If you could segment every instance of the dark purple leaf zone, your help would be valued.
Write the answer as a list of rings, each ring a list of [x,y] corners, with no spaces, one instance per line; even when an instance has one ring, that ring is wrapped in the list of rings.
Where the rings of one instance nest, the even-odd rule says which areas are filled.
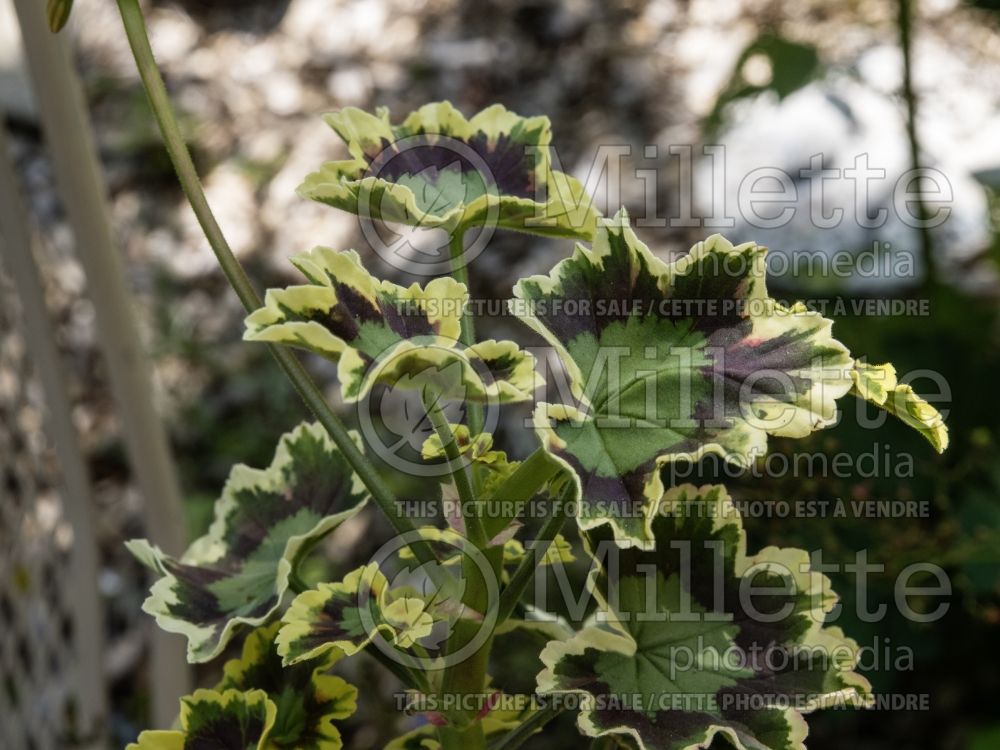
[[[196,541],[181,560],[163,554],[142,539],[130,543],[130,549],[145,563],[165,576],[155,584],[143,609],[157,617],[163,627],[189,636],[189,658],[199,662],[214,657],[241,624],[258,625],[275,613],[286,584],[281,572],[284,558],[294,567],[313,544],[364,503],[367,497],[342,455],[319,425],[304,424],[282,438],[270,468],[260,471],[241,465],[234,468],[216,508],[216,517],[206,536]]]
[[[360,502],[365,497],[364,492],[353,488],[353,473],[345,458],[317,434],[303,430],[286,444],[292,460],[279,466],[279,482],[239,487],[231,491],[235,501],[225,518],[223,540],[227,553],[216,565],[225,569],[238,569],[239,564],[257,551],[276,526],[292,519],[297,533],[307,533],[320,519],[334,515]]]
[[[801,316],[792,317],[769,302],[763,294],[762,248],[750,246],[727,252],[711,252],[688,262],[668,279],[664,278],[662,269],[651,269],[649,256],[630,245],[627,228],[601,230],[607,241],[607,251],[595,263],[579,254],[559,264],[551,275],[558,281],[553,291],[546,291],[532,278],[520,282],[520,296],[529,304],[527,309],[567,350],[575,351],[574,341],[585,335],[601,342],[604,330],[636,318],[662,320],[673,323],[682,342],[691,331],[701,334],[713,363],[702,371],[707,378],[720,378],[728,389],[739,389],[748,378],[766,370],[784,374],[782,378],[762,378],[757,388],[768,395],[779,395],[791,392],[806,393],[813,383],[808,379],[787,374],[794,370],[806,370],[825,358],[839,362],[843,357],[842,346],[817,346],[815,339],[827,323],[818,317],[803,325]],[[781,315],[790,322],[789,330],[769,339],[755,340],[752,315]],[[576,362],[585,374],[593,362]]]
[[[205,566],[188,565],[165,557],[162,562],[165,571],[174,577],[173,589],[176,600],[165,604],[165,611],[174,618],[194,624],[201,628],[211,628],[214,633],[212,640],[220,638],[227,624],[233,617],[262,618],[278,604],[278,597],[274,590],[273,579],[268,580],[265,585],[247,586],[240,605],[229,601],[224,608],[212,585],[240,578],[242,567],[241,562],[230,559],[224,563]]]
[[[370,165],[365,175],[395,183],[405,176],[423,175],[434,185],[434,176],[449,171],[458,171],[463,175],[474,175],[493,193],[534,200],[537,196],[535,173],[536,149],[514,141],[506,134],[491,142],[485,133],[480,132],[467,141],[436,135],[417,135],[392,143],[383,138],[381,152],[365,156]]]
[[[693,602],[708,614],[730,616],[739,629],[734,642],[749,658],[799,642],[813,624],[816,592],[789,589],[787,580],[775,573],[760,570],[753,578],[753,587],[778,593],[756,593],[751,602],[752,611],[746,610],[747,597],[740,592],[741,580],[735,569],[737,554],[743,535],[742,527],[735,522],[716,526],[717,518],[710,504],[702,501],[683,515],[654,514],[651,526],[656,545],[653,549],[630,547],[616,552],[614,569],[608,571],[606,558],[598,558],[599,570],[595,585],[608,602],[618,601],[615,588],[621,580],[645,579],[653,569],[666,580],[675,575],[680,577]],[[595,550],[615,544],[612,532],[605,524],[587,533],[588,543]],[[773,617],[782,612],[787,613],[778,620]]]
[[[665,295],[658,287],[659,277],[652,272],[645,256],[635,252],[628,246],[623,232],[607,231],[610,253],[602,257],[600,266],[578,255],[558,263],[552,274],[558,281],[554,292],[545,291],[532,277],[519,282],[520,297],[527,302],[527,310],[567,348],[577,337],[587,335],[599,340],[603,331],[614,323],[621,323],[634,316],[636,310],[659,312]],[[584,368],[589,363],[578,363]]]
[[[833,697],[864,693],[863,680],[844,671],[849,668],[839,647],[852,654],[855,647],[834,630],[821,637],[817,620],[831,603],[821,576],[808,576],[792,585],[776,571],[788,565],[788,578],[806,572],[798,567],[808,562],[805,552],[768,548],[757,557],[746,558],[742,523],[721,488],[680,488],[668,492],[651,523],[656,548],[618,547],[608,525],[586,532],[587,546],[598,566],[593,586],[635,645],[635,655],[599,648],[581,634],[583,649],[557,649],[556,661],[546,661],[551,671],[547,690],[584,692],[592,698],[580,720],[589,733],[632,734],[640,738],[640,748],[675,750],[706,746],[713,735],[722,734],[748,750],[799,748],[808,728],[799,713]],[[735,650],[726,657],[724,673],[711,656],[695,661],[686,653],[677,658],[672,648],[693,645]],[[716,629],[723,616],[731,629],[722,640],[700,642]],[[748,576],[755,591],[751,597],[740,587]],[[767,563],[755,572],[756,561]]]
[[[378,296],[379,310],[385,325],[402,339],[416,339],[433,336],[439,333],[439,324],[430,320],[425,310],[417,306],[413,300],[403,299],[393,296],[383,294]]]
[[[259,689],[264,691],[277,707],[275,722],[268,740],[277,746],[299,749],[322,747],[331,734],[330,715],[339,708],[337,697],[323,694],[317,689],[316,673],[330,667],[331,659],[305,661],[284,668],[276,649],[275,638],[278,629],[276,625],[260,630],[250,637],[256,640],[251,654],[245,646],[243,658],[251,661],[235,660],[226,666],[226,675],[216,690],[234,689],[244,691]],[[355,691],[351,688],[349,697],[353,701]]]
[[[634,470],[611,476],[601,476],[594,468],[585,467],[573,453],[571,448],[565,451],[556,451],[559,457],[570,464],[579,479],[581,487],[580,518],[585,520],[602,518],[613,521],[620,529],[634,528],[636,534],[641,534],[641,528],[645,523],[647,500],[643,492],[649,473],[653,467],[653,461],[644,463]],[[555,428],[560,436],[572,439],[573,435],[562,435],[563,431],[571,433],[579,429],[569,426]]]
[[[227,552],[209,565],[190,565],[167,559],[164,566],[177,580],[177,602],[167,605],[171,615],[202,626],[212,626],[220,632],[228,619],[236,615],[255,618],[264,616],[278,601],[274,583],[275,571],[270,578],[262,579],[257,563],[248,572],[247,565],[278,526],[289,535],[307,534],[324,518],[340,512],[361,502],[365,494],[352,488],[352,473],[343,456],[315,434],[307,430],[300,430],[284,443],[293,459],[278,468],[281,480],[274,485],[266,483],[238,487],[231,491],[234,501],[225,517],[221,539]],[[222,606],[217,587],[221,584],[227,588],[227,606]],[[276,539],[272,551],[279,556],[285,546]]]
[[[836,373],[845,369],[844,347],[835,344],[825,345],[818,342],[828,324],[821,318],[806,318],[799,316],[792,329],[772,338],[755,340],[752,335],[752,322],[748,320],[734,326],[713,331],[708,337],[705,352],[713,362],[702,369],[703,376],[717,385],[716,390],[725,396],[720,402],[726,406],[722,415],[714,414],[708,415],[706,405],[701,405],[708,418],[719,417],[745,418],[744,409],[757,398],[793,404],[797,398],[809,393],[816,381],[802,372],[823,372]]]
[[[402,299],[392,294],[378,293],[374,302],[354,287],[333,279],[332,284],[337,300],[336,304],[328,309],[313,309],[303,312],[297,311],[286,305],[278,305],[286,322],[316,322],[349,345],[357,349],[369,364],[385,351],[388,344],[407,339],[420,341],[421,337],[433,337],[439,333],[440,323],[430,321],[427,311],[410,299]],[[380,330],[387,333],[372,335],[372,330]]]
[[[736,732],[745,746],[754,750],[781,750],[792,747],[788,722],[783,711],[773,709],[757,712],[739,712],[721,709],[718,713],[678,709],[647,713],[617,709],[606,709],[593,712],[592,719],[597,728],[604,730],[632,729],[642,737],[644,747],[650,750],[676,750],[680,748],[699,747],[708,737],[710,727],[721,727]],[[695,703],[702,697],[691,696]],[[654,703],[659,699],[650,695]],[[604,697],[605,704],[611,703]]]
[[[184,750],[251,750],[256,749],[266,727],[265,703],[250,705],[234,700],[224,706],[212,701],[188,702],[187,730],[184,741]]]
[[[524,363],[524,353],[518,350],[505,352],[497,356],[483,356],[482,361],[492,381],[510,380],[514,376],[516,368]]]
[[[362,644],[372,635],[372,629],[386,623],[380,611],[378,592],[369,585],[365,590],[359,587],[366,585],[349,578],[350,582],[322,586],[317,591],[307,592],[309,596],[323,596],[322,604],[306,615],[308,630],[304,632],[297,632],[288,645],[288,652],[285,656],[286,664],[317,648],[331,647],[334,642]],[[362,612],[363,607],[367,607],[367,613]]]
[[[714,695],[691,693],[676,694],[654,693],[627,695],[614,692],[599,675],[595,666],[606,652],[588,647],[583,654],[567,656],[560,661],[556,674],[559,689],[584,691],[593,696],[594,706],[588,718],[596,731],[621,734],[630,729],[642,737],[642,746],[651,750],[672,750],[699,746],[720,728],[734,732],[745,748],[780,750],[797,746],[797,731],[802,732],[802,720],[784,708],[768,707],[768,703],[786,701],[793,707],[802,706],[804,700],[839,688],[825,680],[825,673],[817,669],[793,681],[783,681],[761,676],[740,682],[735,688],[724,688]]]

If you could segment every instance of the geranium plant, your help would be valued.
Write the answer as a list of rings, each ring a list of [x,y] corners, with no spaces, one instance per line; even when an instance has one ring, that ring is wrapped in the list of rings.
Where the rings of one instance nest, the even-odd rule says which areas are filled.
[[[802,437],[836,423],[838,400],[852,394],[898,415],[943,452],[948,437],[939,412],[898,381],[891,365],[868,366],[833,336],[832,323],[801,305],[782,306],[765,289],[764,247],[711,236],[668,264],[638,239],[624,210],[600,218],[577,180],[552,168],[550,122],[493,106],[468,119],[447,102],[427,105],[403,118],[346,108],[326,117],[351,156],[305,175],[300,194],[373,221],[407,224],[447,233],[452,274],[405,287],[374,277],[352,249],[315,247],[292,259],[302,282],[258,297],[233,256],[205,200],[154,62],[137,0],[118,0],[132,49],[181,182],[227,276],[247,310],[245,340],[268,344],[315,417],[282,437],[267,469],[234,468],[216,506],[214,524],[183,555],[174,558],[141,539],[128,546],[158,577],[144,606],[162,628],[185,636],[191,663],[213,660],[242,640],[242,656],[226,663],[220,684],[182,699],[177,728],[142,733],[138,748],[341,748],[337,723],[354,711],[358,691],[328,671],[344,659],[374,659],[401,682],[424,721],[389,745],[398,748],[514,748],[563,711],[575,712],[581,734],[648,749],[707,747],[716,736],[743,750],[801,748],[807,731],[804,713],[841,702],[864,704],[871,688],[855,669],[858,646],[825,619],[837,599],[804,550],[769,547],[755,551],[723,486],[671,485],[666,466],[715,454],[739,462],[764,453],[770,436]],[[543,383],[533,356],[514,341],[478,340],[468,303],[466,238],[495,227],[579,242],[549,272],[513,283],[510,311],[550,344],[570,379],[568,400],[536,403],[531,424],[539,448],[519,462],[496,448],[483,416],[506,403],[534,401]],[[448,512],[417,524],[365,453],[379,448],[369,433],[347,430],[288,347],[305,349],[335,362],[343,403],[364,405],[375,391],[394,389],[413,392],[433,429],[416,459],[439,477]],[[384,512],[397,533],[375,559],[336,580],[305,584],[302,566],[321,540],[371,502]],[[581,557],[591,565],[587,588],[595,607],[585,622],[566,622],[534,607],[525,594],[538,570]],[[488,669],[507,633],[520,628],[536,633],[541,667],[533,696],[506,696],[493,686]],[[560,534],[571,515],[578,527],[579,549]],[[545,518],[541,530],[525,540],[524,517]],[[457,402],[465,406],[461,423],[448,410]]]

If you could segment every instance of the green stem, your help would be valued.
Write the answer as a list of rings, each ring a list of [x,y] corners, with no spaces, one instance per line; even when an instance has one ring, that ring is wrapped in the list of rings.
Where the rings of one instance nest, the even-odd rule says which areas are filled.
[[[481,722],[477,722],[466,729],[460,730],[450,727],[441,727],[438,732],[442,750],[472,750],[485,747],[485,737]]]
[[[521,463],[517,468],[491,495],[489,499],[505,501],[515,501],[526,502],[548,481],[559,471],[560,466],[543,448],[538,448]]]
[[[453,431],[440,405],[440,401],[429,393],[424,393],[424,407],[434,429],[442,444],[458,493],[461,506],[461,514],[466,526],[465,531],[468,538],[477,549],[484,549],[488,542],[481,519],[476,511],[475,496]]]
[[[535,573],[539,561],[546,553],[552,542],[561,530],[567,518],[565,506],[575,490],[570,485],[564,492],[561,498],[555,502],[551,515],[540,531],[537,538],[525,552],[525,555],[502,592],[498,610],[497,627],[510,616]]]
[[[921,150],[917,129],[918,99],[914,89],[912,69],[913,47],[912,40],[913,10],[917,0],[898,0],[898,26],[903,62],[902,94],[907,108],[906,129],[910,153],[911,169],[916,171],[921,169]],[[933,287],[937,280],[936,261],[933,248],[933,239],[928,224],[930,216],[921,188],[915,192],[921,251],[926,270],[926,286]]]
[[[503,592],[497,605],[497,619],[494,627],[509,617],[534,573],[537,561],[558,533],[566,519],[565,506],[575,491],[575,486],[568,486],[553,508],[553,513],[540,532],[539,539],[534,542]],[[526,459],[512,477],[496,492],[496,498],[528,500],[559,469],[559,465],[540,449]],[[453,665],[446,670],[442,683],[442,693],[481,692],[485,681],[492,641],[491,637],[477,654],[461,665]],[[464,748],[477,748],[483,746],[481,722],[475,722],[464,729],[443,728],[439,735],[445,750]],[[466,591],[473,594],[466,603],[483,612],[481,588],[467,584],[477,573],[470,564],[464,571],[467,583]],[[502,560],[502,547],[494,547],[487,550],[486,554],[498,576]],[[517,747],[534,731],[530,726],[522,737],[520,727],[504,738],[503,742],[512,741],[511,747]],[[466,637],[457,627],[448,644],[461,645]],[[537,722],[538,728],[555,715],[549,716],[534,716],[528,721]],[[472,635],[476,631],[473,622]]]
[[[289,575],[288,584],[293,593],[300,594],[310,589],[308,585],[300,576],[297,569],[293,567],[293,569]]]
[[[426,678],[422,672],[416,671],[396,661],[380,650],[374,643],[365,648],[365,651],[395,676],[399,679],[402,684],[409,688],[414,689],[426,694],[430,692],[430,688]]]
[[[454,279],[465,286],[471,298],[471,290],[468,271],[463,259],[464,249],[464,228],[458,228],[452,235],[449,242],[451,272]],[[466,347],[472,347],[476,342],[473,317],[470,309],[465,309],[461,318],[460,341]],[[469,402],[467,406],[468,412],[468,424],[472,437],[482,432],[484,423],[483,410],[479,404]]]
[[[513,750],[519,747],[525,742],[536,732],[561,713],[561,709],[546,707],[537,710],[514,729],[504,735],[498,740],[490,744],[488,750]]]
[[[176,120],[149,42],[148,35],[138,0],[118,0],[118,6],[133,55],[153,112],[184,193],[225,275],[248,313],[260,307],[261,301],[228,244],[209,206],[194,165]],[[399,534],[415,533],[415,525],[400,513],[397,502],[388,486],[354,442],[343,423],[330,408],[319,389],[293,354],[283,347],[269,346],[270,351],[305,403],[328,433]],[[416,540],[411,546],[416,557],[424,564],[434,563],[436,559],[430,546],[422,540]]]

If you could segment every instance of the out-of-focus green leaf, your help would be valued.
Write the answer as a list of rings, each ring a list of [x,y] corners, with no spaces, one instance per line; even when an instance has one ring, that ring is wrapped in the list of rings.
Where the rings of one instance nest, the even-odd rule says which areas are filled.
[[[798,43],[770,33],[764,33],[746,47],[738,59],[729,82],[718,98],[712,111],[705,120],[705,131],[710,134],[715,132],[722,123],[725,109],[732,102],[768,91],[774,91],[781,100],[809,83],[820,73],[821,65],[816,47]],[[758,57],[765,59],[770,68],[770,80],[766,82],[748,81],[744,71],[749,60]]]
[[[66,24],[70,16],[73,5],[73,0],[48,0],[46,10],[47,19],[50,30],[54,33],[60,32]]]

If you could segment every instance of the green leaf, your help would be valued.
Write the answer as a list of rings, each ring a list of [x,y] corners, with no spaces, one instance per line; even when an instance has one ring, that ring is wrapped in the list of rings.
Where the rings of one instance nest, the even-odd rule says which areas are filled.
[[[337,659],[330,654],[313,661],[306,661],[284,668],[275,643],[280,624],[276,622],[251,633],[244,642],[242,656],[225,663],[223,678],[215,690],[235,689],[240,691],[263,690],[277,708],[274,725],[270,733],[267,750],[286,748],[297,750],[339,750],[343,745],[341,735],[333,722],[349,718],[356,709],[357,689],[339,677],[325,674]]]
[[[126,546],[141,561],[160,575],[143,607],[165,631],[181,633],[188,638],[188,659],[192,662],[208,661],[218,655],[241,625],[260,626],[278,613],[294,567],[303,555],[324,536],[360,510],[368,498],[363,486],[321,425],[305,423],[281,438],[271,465],[264,471],[241,465],[234,466],[215,510],[215,519],[207,534],[194,542],[179,560],[166,554],[145,540],[131,540]]]
[[[533,357],[512,342],[488,340],[466,348],[459,343],[461,317],[469,296],[465,286],[449,278],[436,278],[422,288],[415,283],[407,288],[376,279],[366,271],[354,250],[339,252],[320,247],[292,260],[311,284],[268,290],[264,306],[247,317],[244,339],[303,347],[336,362],[345,401],[358,401],[377,383],[422,389],[429,381],[449,398],[500,403],[527,400],[540,384]]]
[[[667,462],[715,453],[744,466],[766,451],[768,435],[800,437],[837,422],[836,401],[850,390],[880,396],[869,372],[861,370],[846,347],[832,336],[832,322],[798,303],[786,308],[768,296],[765,281],[765,249],[751,242],[735,246],[715,234],[672,263],[661,262],[634,234],[624,209],[612,219],[602,220],[592,250],[580,245],[548,275],[524,278],[515,286],[511,309],[554,347],[569,375],[574,404],[539,404],[533,417],[545,450],[571,472],[584,498],[576,518],[583,529],[610,522],[620,537],[641,544],[650,543],[650,508],[662,490],[659,469]],[[947,433],[939,414],[908,387],[892,385],[893,397],[875,401],[923,433],[941,451],[947,444]]]
[[[847,349],[831,335],[832,322],[799,306],[785,308],[768,298],[764,277],[764,249],[750,242],[735,247],[718,234],[695,246],[689,254],[668,265],[654,256],[634,234],[623,209],[613,220],[602,220],[592,250],[578,244],[573,256],[559,263],[549,275],[523,278],[514,289],[513,311],[554,346],[569,374],[576,405],[539,404],[534,419],[546,450],[573,473],[582,488],[581,528],[610,521],[625,538],[649,542],[648,507],[660,490],[657,467],[670,460],[715,452],[745,463],[766,448],[767,434],[800,437],[836,421],[835,401],[850,389],[852,359]]]
[[[53,33],[57,33],[62,30],[68,21],[73,7],[73,0],[47,0],[46,11],[46,15],[49,27]]]
[[[779,101],[805,86],[819,76],[822,71],[821,61],[817,49],[813,46],[794,42],[766,31],[744,49],[737,60],[730,81],[720,95],[705,122],[706,135],[713,136],[723,122],[726,108],[733,102],[769,91],[773,92]],[[771,72],[771,78],[768,82],[752,83],[747,80],[743,73],[747,62],[754,58],[766,60]]]
[[[897,417],[924,436],[939,453],[943,453],[949,445],[949,434],[941,414],[933,406],[916,394],[910,386],[898,384],[895,367],[891,364],[871,365],[857,361],[851,373],[854,383],[853,392],[859,397],[879,406]]]
[[[596,558],[588,583],[599,605],[596,620],[567,641],[550,641],[540,656],[546,668],[537,676],[539,693],[577,693],[583,702],[577,725],[586,736],[629,735],[645,750],[679,750],[706,747],[720,734],[741,750],[802,750],[807,728],[802,714],[828,705],[866,701],[871,687],[854,670],[859,648],[837,628],[822,626],[836,599],[825,576],[810,570],[807,551],[769,547],[750,558],[739,513],[721,486],[694,487],[686,484],[662,495],[652,526],[656,545],[651,549],[618,547],[607,525],[588,533],[588,549]]]
[[[447,101],[425,105],[407,116],[401,125],[391,126],[388,110],[380,109],[376,116],[351,107],[326,115],[325,120],[347,144],[352,159],[327,163],[307,177],[299,189],[300,195],[350,212],[391,222],[448,230],[486,225],[557,237],[592,238],[598,213],[578,180],[551,168],[551,127],[547,117],[523,118],[496,104],[467,119]]]
[[[193,750],[203,748],[215,750],[268,750],[268,738],[274,724],[277,710],[274,704],[262,690],[245,691],[227,690],[223,692],[201,689],[181,699],[180,731],[155,730],[142,732],[137,742],[129,745],[125,750]]]
[[[282,619],[282,626],[277,638],[278,652],[287,666],[330,654],[351,656],[359,652],[380,636],[399,648],[405,649],[430,633],[435,621],[434,611],[428,602],[410,590],[391,591],[388,582],[375,562],[353,571],[338,583],[321,583],[316,589],[304,592],[296,597]]]

